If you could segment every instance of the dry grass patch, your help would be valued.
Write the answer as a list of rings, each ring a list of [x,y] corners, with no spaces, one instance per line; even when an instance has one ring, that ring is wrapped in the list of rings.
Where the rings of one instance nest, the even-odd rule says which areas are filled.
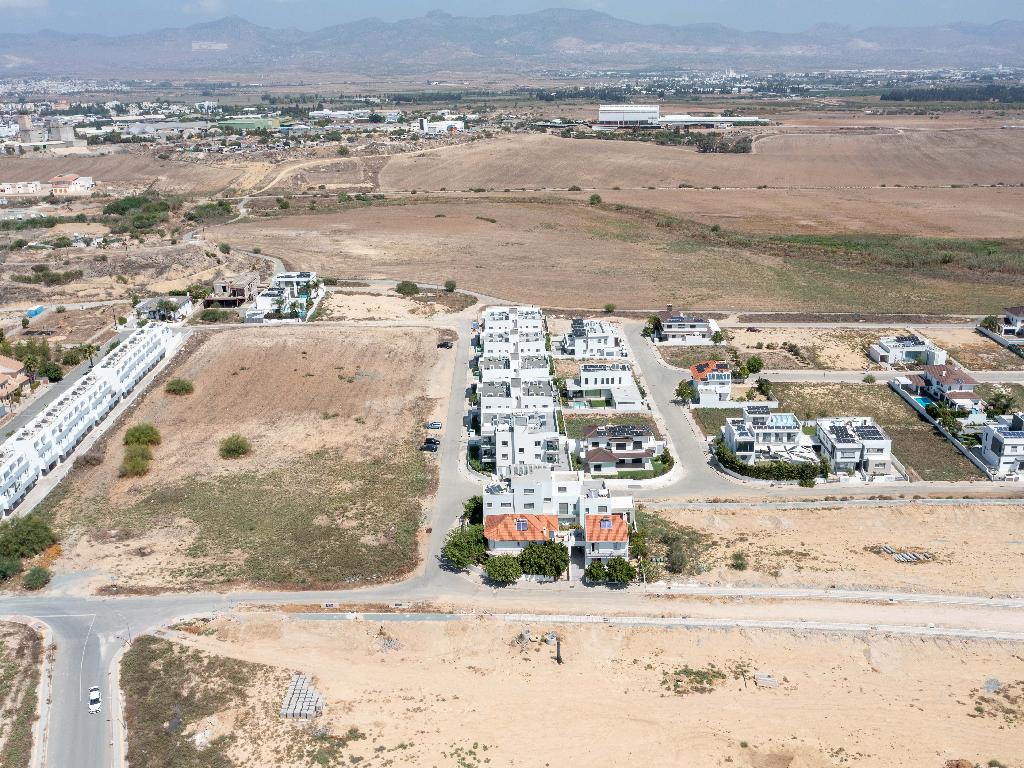
[[[36,711],[43,650],[41,637],[32,629],[19,623],[0,622],[0,768],[28,768],[33,742],[32,727],[36,719]]]
[[[972,329],[959,329],[930,332],[929,338],[947,351],[952,358],[969,370],[1024,370],[1024,359],[1003,347],[991,339]]]

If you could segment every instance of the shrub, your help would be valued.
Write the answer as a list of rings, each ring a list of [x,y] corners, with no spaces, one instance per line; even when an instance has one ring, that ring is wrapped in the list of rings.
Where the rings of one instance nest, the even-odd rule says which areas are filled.
[[[73,348],[65,351],[61,359],[61,364],[68,367],[76,366],[82,362],[82,355],[81,350],[77,348]]]
[[[0,582],[6,581],[21,573],[22,569],[22,563],[20,558],[14,557],[0,557]]]
[[[552,541],[546,541],[540,544],[532,543],[525,548],[520,556],[520,564],[524,573],[559,578],[569,566],[569,552],[564,544]]]
[[[219,454],[221,458],[228,459],[240,458],[250,453],[252,449],[250,441],[242,435],[235,433],[222,439],[219,448]]]
[[[568,191],[573,192],[578,192],[582,191],[580,186],[574,184],[569,187],[568,186]]]
[[[486,553],[486,546],[483,533],[483,529],[482,525],[469,525],[461,529],[455,529],[449,532],[442,550],[443,557],[453,566],[460,569],[464,569],[470,565],[481,562],[484,558]]]
[[[218,250],[223,254],[229,254],[231,251],[231,246],[227,243],[222,243],[218,245]]]
[[[35,591],[43,588],[51,581],[51,572],[46,568],[39,566],[34,566],[24,577],[22,583],[26,589]]]
[[[185,395],[192,394],[195,389],[191,380],[180,378],[176,378],[169,381],[165,387],[165,393],[176,395]]]
[[[710,227],[711,232],[716,233],[720,233],[721,229],[720,225],[716,224],[715,224]]]
[[[407,297],[415,295],[419,293],[419,289],[417,284],[411,281],[402,280],[396,286],[395,291],[402,295]]]
[[[614,557],[609,559],[606,567],[608,580],[617,583],[626,584],[631,582],[636,579],[637,571],[625,558],[619,557]]]
[[[46,378],[51,382],[58,382],[62,380],[63,376],[63,372],[60,366],[56,362],[48,361],[41,364],[38,369],[39,375]]]
[[[0,525],[0,558],[22,558],[31,557],[41,552],[56,542],[56,538],[48,522],[38,514],[30,514]]]
[[[741,571],[747,570],[749,566],[747,555],[744,551],[737,551],[732,553],[729,566],[734,570]]]
[[[796,464],[783,461],[769,461],[761,462],[751,465],[739,460],[733,452],[722,441],[718,441],[715,448],[715,456],[720,464],[727,469],[735,473],[763,480],[797,480],[802,486],[812,487],[815,483],[815,479],[820,475],[825,474],[826,468],[823,464],[815,463],[806,463]]]
[[[450,293],[456,291],[456,281],[450,279],[445,281],[444,286],[444,290]]]
[[[863,377],[862,382],[868,384],[872,384],[876,383],[876,377],[872,374],[868,373]]]
[[[604,305],[604,311],[609,314],[615,311],[616,307],[614,303],[609,302]]]
[[[142,422],[131,427],[126,431],[123,444],[128,445],[136,444],[143,445],[158,445],[161,441],[161,437],[159,431],[153,424]]]
[[[56,314],[57,313],[65,313],[67,308],[63,305],[58,305],[55,309]]]
[[[283,198],[277,198],[277,202],[278,208],[282,210],[286,210],[290,208],[290,202]]]
[[[483,500],[482,496],[478,495],[470,498],[463,504],[463,519],[472,525],[482,524],[483,520]]]
[[[130,456],[127,452],[119,468],[119,476],[124,477],[141,477],[148,473],[150,464],[150,460],[141,455]]]
[[[587,580],[597,582],[602,582],[607,580],[607,570],[603,562],[599,560],[594,560],[586,568],[584,575]]]
[[[200,322],[213,323],[226,321],[230,316],[229,311],[213,308],[206,308],[200,312],[198,317]]]
[[[523,574],[518,558],[512,555],[499,555],[488,559],[485,564],[485,571],[488,578],[494,582],[504,584],[509,584],[518,580]]]
[[[602,199],[600,195],[596,194],[592,194],[589,199],[590,205],[594,206],[598,205],[602,203]]]
[[[760,357],[755,355],[750,357],[745,364],[747,371],[751,374],[756,374],[763,370],[764,364],[763,359]]]

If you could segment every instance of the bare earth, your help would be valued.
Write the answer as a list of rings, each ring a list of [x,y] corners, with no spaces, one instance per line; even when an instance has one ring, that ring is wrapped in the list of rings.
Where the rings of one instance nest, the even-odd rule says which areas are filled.
[[[1019,534],[1024,517],[1024,505],[925,505],[909,504],[810,509],[798,508],[763,510],[691,509],[659,510],[659,515],[712,536],[715,544],[700,561],[710,570],[695,578],[702,583],[890,589],[896,591],[949,592],[994,595],[1019,594],[1019,575],[1024,567],[1024,545]],[[898,550],[929,553],[933,560],[911,564],[899,563],[880,549],[884,544]],[[728,567],[730,554],[738,550],[747,553],[751,568],[743,573]]]
[[[33,629],[20,623],[0,622],[0,768],[28,768],[33,741],[31,728],[35,721],[43,650],[42,639]]]
[[[991,339],[972,329],[951,329],[931,332],[929,338],[945,350],[958,362],[969,370],[1024,370],[1024,359],[1007,350]]]
[[[998,759],[1014,764],[1021,756],[1019,703],[1009,706],[1016,716],[993,712],[982,688],[988,679],[1013,687],[1024,677],[1020,648],[993,644],[782,634],[758,631],[704,631],[559,624],[530,626],[534,638],[554,630],[562,640],[563,665],[555,664],[553,647],[540,642],[515,643],[521,626],[484,618],[450,622],[297,622],[273,614],[216,619],[209,635],[177,638],[210,653],[302,670],[325,696],[325,713],[315,724],[340,737],[354,727],[366,737],[344,748],[351,762],[368,766],[509,765],[521,766],[562,765],[614,755],[622,764],[664,766],[685,764],[823,768],[847,761],[864,766],[943,765],[944,760],[966,758],[972,764]],[[274,712],[279,697],[272,691],[259,691],[268,698],[261,719],[240,723],[238,750],[248,752],[264,733],[281,732]],[[704,693],[694,692],[695,676],[713,669],[720,673]],[[764,672],[778,679],[778,688],[758,688],[751,676]],[[261,760],[258,755],[246,765],[292,765]],[[495,716],[498,700],[507,716]]]

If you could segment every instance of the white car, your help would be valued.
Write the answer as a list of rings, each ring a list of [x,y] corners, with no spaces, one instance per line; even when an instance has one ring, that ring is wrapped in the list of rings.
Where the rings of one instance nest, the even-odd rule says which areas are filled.
[[[100,687],[94,686],[89,689],[88,710],[90,714],[100,713],[102,710],[102,704],[100,692]]]

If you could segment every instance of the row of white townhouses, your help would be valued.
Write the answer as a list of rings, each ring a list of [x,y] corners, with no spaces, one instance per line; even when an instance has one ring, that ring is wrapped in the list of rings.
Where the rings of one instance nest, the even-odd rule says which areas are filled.
[[[88,373],[0,446],[0,517],[9,515],[39,479],[69,457],[82,440],[139,382],[162,359],[179,344],[180,337],[163,323],[150,323],[132,334],[106,356]]]

